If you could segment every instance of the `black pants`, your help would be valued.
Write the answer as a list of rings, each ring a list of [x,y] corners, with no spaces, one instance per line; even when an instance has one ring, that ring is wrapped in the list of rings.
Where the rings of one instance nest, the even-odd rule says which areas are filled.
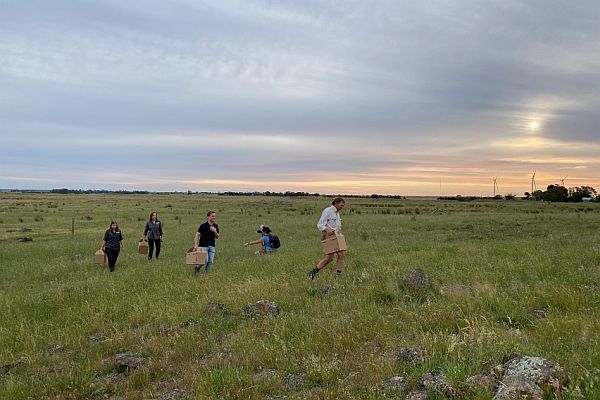
[[[161,245],[161,240],[159,239],[154,239],[148,238],[149,250],[148,254],[148,258],[151,259],[155,247],[156,245],[156,252],[155,257],[158,258],[160,253]]]
[[[107,257],[110,271],[114,271],[117,259],[119,255],[120,249],[117,249],[117,250],[106,247],[105,250]]]

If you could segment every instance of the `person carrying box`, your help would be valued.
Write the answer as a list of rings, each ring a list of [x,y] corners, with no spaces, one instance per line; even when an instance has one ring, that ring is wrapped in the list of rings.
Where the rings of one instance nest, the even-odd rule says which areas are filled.
[[[321,233],[321,240],[331,239],[333,237],[337,235],[341,235],[342,222],[340,212],[345,207],[345,200],[339,196],[332,201],[332,205],[324,209],[320,218],[317,224],[317,227]],[[337,256],[336,267],[336,276],[341,276],[342,270],[344,263],[346,250],[341,250],[326,254],[308,274],[312,281],[314,280],[320,270],[327,266],[333,259],[335,254]]]

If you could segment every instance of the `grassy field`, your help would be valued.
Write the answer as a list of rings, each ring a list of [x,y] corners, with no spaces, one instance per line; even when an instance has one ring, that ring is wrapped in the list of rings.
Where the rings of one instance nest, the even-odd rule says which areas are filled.
[[[289,399],[376,399],[395,396],[382,388],[382,383],[397,374],[406,378],[409,391],[425,372],[440,371],[452,381],[462,398],[491,399],[490,392],[473,393],[464,386],[465,379],[518,354],[541,356],[559,364],[568,371],[572,384],[588,399],[600,398],[600,278],[600,204],[556,204],[515,201],[448,202],[431,200],[349,199],[342,216],[349,248],[344,276],[336,280],[332,265],[311,282],[306,274],[321,257],[316,222],[330,198],[239,197],[168,195],[65,195],[0,193],[0,399],[146,399],[150,398],[261,399],[280,396]],[[209,209],[215,209],[222,234],[212,272],[197,274],[184,263],[185,252],[193,243],[194,233]],[[115,274],[109,274],[107,266],[91,262],[111,219],[117,219],[124,234],[127,249],[119,257]],[[157,210],[165,231],[161,260],[150,262],[137,253],[136,245],[151,210]],[[283,243],[278,254],[260,257],[242,243],[256,239],[258,224],[268,224]],[[404,279],[414,268],[422,268],[436,287],[425,296],[416,296],[405,288]],[[240,308],[263,299],[279,303],[279,316],[242,316]],[[144,359],[144,366],[122,374],[110,357],[119,353],[131,353]],[[426,360],[416,365],[397,359],[393,353],[405,347],[425,348]],[[204,309],[208,302],[222,303],[226,309],[215,313]],[[547,318],[535,317],[533,309],[545,309]],[[273,370],[267,378],[256,376],[265,367]],[[320,288],[333,284],[335,291],[323,295]],[[86,257],[83,261],[72,260],[77,253]],[[16,241],[25,236],[33,238],[31,242]],[[567,390],[562,398],[576,398]]]

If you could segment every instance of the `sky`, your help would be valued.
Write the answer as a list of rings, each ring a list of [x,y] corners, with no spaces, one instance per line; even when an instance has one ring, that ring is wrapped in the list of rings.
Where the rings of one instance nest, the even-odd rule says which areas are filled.
[[[492,0],[380,0],[376,1],[336,0],[219,0],[127,0],[0,0],[0,188],[39,189],[55,188],[170,191],[302,191],[326,194],[493,195],[495,177],[498,194],[521,194],[531,190],[533,172],[537,189],[563,182],[566,187],[589,185],[600,190],[600,1],[594,0]]]

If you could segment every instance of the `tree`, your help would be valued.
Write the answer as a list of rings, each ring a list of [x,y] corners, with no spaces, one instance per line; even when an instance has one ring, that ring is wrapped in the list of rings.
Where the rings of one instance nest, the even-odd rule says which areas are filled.
[[[592,197],[590,198],[596,197],[597,192],[593,187],[589,186],[583,186],[579,187],[574,187],[569,189],[568,201],[573,202],[581,202],[583,198],[588,197]]]
[[[504,196],[505,200],[515,200],[516,196],[514,194],[510,193],[509,193]]]
[[[542,193],[542,198],[544,201],[559,202],[566,202],[568,197],[568,189],[565,187],[557,184],[555,185],[548,185],[547,190]]]

